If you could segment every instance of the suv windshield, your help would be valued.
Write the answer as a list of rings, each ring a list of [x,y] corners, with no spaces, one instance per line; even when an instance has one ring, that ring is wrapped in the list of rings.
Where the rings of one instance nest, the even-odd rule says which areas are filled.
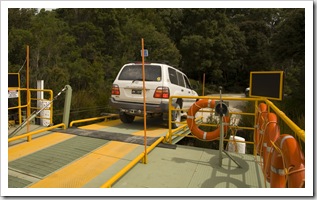
[[[131,81],[139,80],[143,80],[142,77],[142,65],[127,65],[122,71],[118,79],[121,80],[133,80]],[[161,81],[161,67],[157,65],[145,65],[145,80],[148,81],[154,81],[158,82]]]

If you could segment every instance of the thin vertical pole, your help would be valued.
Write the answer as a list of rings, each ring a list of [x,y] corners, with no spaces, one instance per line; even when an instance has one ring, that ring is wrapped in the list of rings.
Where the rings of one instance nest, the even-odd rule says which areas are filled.
[[[205,82],[205,72],[203,75],[203,85],[202,92],[202,96],[204,96]]]
[[[254,117],[255,115],[254,120],[254,127],[257,123],[257,116],[258,104],[258,100],[257,100],[255,101],[254,102],[254,109],[255,107],[254,113]],[[257,128],[255,128],[253,132],[253,148],[254,156],[258,155],[257,154],[257,148],[254,141],[255,141],[256,133],[257,129],[256,131]]]
[[[204,93],[205,85],[205,73],[203,74],[203,78],[202,91],[202,96],[206,95],[204,94],[205,92]],[[204,113],[205,112],[201,112],[201,116],[203,117]]]
[[[27,112],[26,119],[28,119],[30,115],[30,98],[29,81],[29,45],[27,45],[26,54],[27,54],[26,59],[27,63],[26,61],[26,81],[27,97]],[[30,125],[28,120],[27,122],[27,132],[31,131],[30,130]],[[31,139],[31,135],[30,137],[29,135],[27,140],[30,141]]]
[[[21,102],[21,89],[20,91],[21,87],[21,78],[20,73],[19,71],[18,78],[19,83],[18,94],[18,102],[19,110],[18,108],[19,116],[19,125],[23,124],[22,123],[22,117]]]
[[[143,95],[144,117],[144,154],[143,163],[146,164],[147,162],[147,139],[146,132],[147,126],[146,121],[147,123],[146,116],[146,96],[145,79],[145,75],[144,58],[144,41],[143,37],[141,41],[142,45],[142,71],[143,87]]]
[[[223,143],[224,130],[223,127],[223,117],[222,102],[222,92],[220,87],[220,115],[219,113],[220,119],[220,133],[219,148],[219,164],[221,168],[222,164],[222,161],[223,157],[222,159]]]

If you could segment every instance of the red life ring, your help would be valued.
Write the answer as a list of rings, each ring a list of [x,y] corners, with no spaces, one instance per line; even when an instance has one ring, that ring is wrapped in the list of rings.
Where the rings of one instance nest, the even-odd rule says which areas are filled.
[[[263,141],[264,131],[265,127],[264,126],[267,120],[267,105],[264,103],[260,103],[257,110],[256,119],[256,127],[254,140],[258,154],[259,154],[263,153],[261,152],[262,150],[261,145]]]
[[[271,188],[283,188],[287,186],[289,188],[300,188],[304,186],[305,180],[305,161],[304,156],[296,139],[292,136],[287,134],[283,134],[277,139],[275,143],[279,150],[273,149],[272,153],[271,162],[271,175],[270,173],[271,178],[270,182]]]
[[[187,116],[187,123],[190,130],[193,135],[202,140],[212,140],[217,139],[220,135],[220,127],[219,127],[215,130],[210,132],[206,132],[200,129],[199,128],[196,123],[195,120],[195,115],[199,109],[200,110],[202,108],[215,108],[215,100],[205,99],[201,99],[193,104],[188,111]],[[230,119],[229,117],[225,116],[224,118],[223,116],[224,128],[224,132],[226,132],[228,128]]]
[[[265,127],[263,143],[261,146],[262,146],[263,160],[263,170],[265,174],[265,176],[268,182],[270,181],[270,173],[271,159],[271,155],[270,153],[272,149],[272,142],[275,142],[278,138],[280,135],[280,131],[279,126],[277,122],[277,117],[275,113],[269,113],[267,116],[267,120],[268,120]]]

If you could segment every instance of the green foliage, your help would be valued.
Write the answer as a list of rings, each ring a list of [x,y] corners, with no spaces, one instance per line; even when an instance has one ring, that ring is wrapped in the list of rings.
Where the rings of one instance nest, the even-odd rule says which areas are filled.
[[[25,61],[26,45],[30,45],[30,61],[31,87],[36,87],[36,80],[44,79],[46,88],[52,89],[56,95],[67,83],[73,87],[73,110],[82,107],[96,108],[103,107],[106,112],[111,89],[112,82],[123,64],[132,61],[140,61],[141,38],[144,39],[145,48],[150,52],[145,61],[167,61],[172,65],[181,69],[192,79],[197,81],[193,85],[197,84],[199,94],[201,94],[203,74],[205,74],[205,94],[217,92],[220,85],[228,92],[242,92],[249,84],[250,71],[281,70],[285,71],[285,92],[289,96],[282,102],[285,107],[285,113],[296,120],[303,121],[305,93],[305,9],[277,9],[269,8],[251,9],[247,8],[237,9],[233,8],[221,9],[160,8],[146,9],[130,8],[126,9],[110,8],[105,9],[65,8],[56,9],[51,11],[32,9],[10,9],[8,22],[9,38],[9,72],[17,72]],[[25,85],[25,69],[21,69],[21,85]],[[63,104],[53,104],[56,110],[62,109]],[[80,112],[80,117],[85,117],[84,112]]]

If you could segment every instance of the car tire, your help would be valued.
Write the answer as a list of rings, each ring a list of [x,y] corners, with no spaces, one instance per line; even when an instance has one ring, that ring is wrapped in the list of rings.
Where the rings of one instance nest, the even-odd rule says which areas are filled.
[[[119,116],[120,120],[124,123],[132,123],[134,121],[135,117],[136,116],[125,114],[127,113],[120,113]]]

